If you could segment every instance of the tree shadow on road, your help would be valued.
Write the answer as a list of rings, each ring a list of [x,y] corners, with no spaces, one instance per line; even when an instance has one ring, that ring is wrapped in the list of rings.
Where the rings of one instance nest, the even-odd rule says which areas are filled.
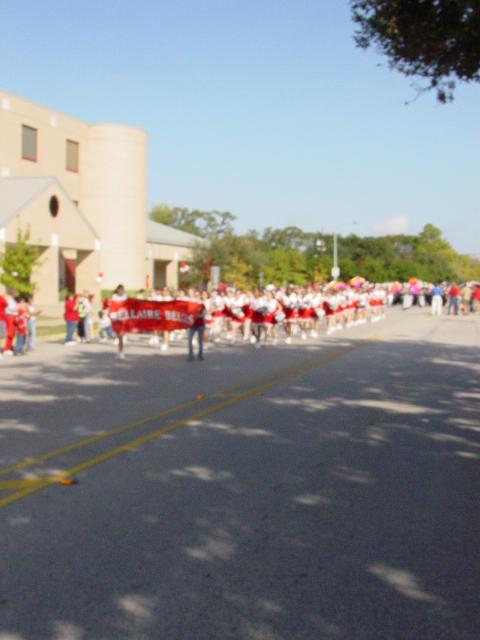
[[[115,464],[106,465],[99,474],[88,473],[75,492],[52,500],[48,490],[34,504],[26,501],[6,518],[6,550],[19,559],[0,573],[0,640],[171,640],[322,640],[427,640],[440,638],[473,640],[478,637],[478,465],[480,458],[479,390],[480,349],[400,340],[394,343],[367,343],[355,352],[196,423],[121,458],[122,474]],[[125,374],[112,375],[96,361],[97,372],[116,381],[119,393],[138,383]],[[94,404],[103,396],[100,390],[86,386]],[[30,588],[27,594],[15,591],[15,584]],[[251,353],[238,363],[251,367]],[[35,612],[35,620],[24,614],[27,607]],[[11,532],[23,531],[20,543]],[[50,513],[54,527],[45,523]],[[60,506],[62,518],[53,518]],[[102,494],[100,482],[110,489]]]

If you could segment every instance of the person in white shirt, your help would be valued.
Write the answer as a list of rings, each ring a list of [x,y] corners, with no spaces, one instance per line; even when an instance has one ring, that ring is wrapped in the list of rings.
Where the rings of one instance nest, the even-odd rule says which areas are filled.
[[[267,288],[264,294],[265,308],[264,319],[263,317],[265,332],[265,341],[270,338],[275,345],[277,340],[276,326],[277,322],[276,318],[276,314],[279,309],[279,305],[274,295],[272,288]]]
[[[266,333],[265,316],[268,311],[267,301],[260,291],[256,290],[253,295],[253,298],[251,302],[252,314],[252,333],[255,340],[255,347],[260,349],[262,341],[265,342]]]
[[[33,296],[28,294],[25,298],[25,305],[27,317],[28,329],[27,350],[32,350],[35,348],[36,336],[36,317],[41,314],[41,310],[36,310],[33,301]]]
[[[107,342],[108,339],[115,340],[116,337],[112,327],[112,323],[110,318],[107,312],[103,310],[98,311],[99,321],[99,328],[100,326],[99,335],[99,342]]]
[[[299,302],[298,297],[294,290],[292,284],[284,294],[282,303],[285,316],[285,329],[287,334],[286,343],[290,345],[298,320],[298,310]]]
[[[220,342],[224,327],[224,312],[226,304],[225,296],[224,292],[217,291],[212,294],[211,301],[211,314],[212,318],[211,335],[215,343]]]
[[[232,343],[235,343],[240,330],[244,330],[246,315],[244,309],[246,298],[242,291],[237,291],[229,301],[229,305],[231,316],[231,335]]]
[[[314,316],[312,318],[312,325],[311,334],[310,334],[312,338],[317,338],[319,330],[320,320],[325,317],[325,312],[323,306],[323,302],[324,300],[322,294],[317,290],[312,297],[312,307],[314,312]]]

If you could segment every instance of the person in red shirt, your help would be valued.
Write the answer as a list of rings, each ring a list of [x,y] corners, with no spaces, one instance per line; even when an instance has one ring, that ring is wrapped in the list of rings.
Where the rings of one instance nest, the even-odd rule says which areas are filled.
[[[473,302],[473,311],[476,313],[480,313],[480,284],[477,284],[475,287],[472,298]]]
[[[12,289],[9,289],[5,298],[7,305],[5,309],[6,336],[6,340],[4,348],[4,354],[12,357],[14,348],[13,344],[15,337],[15,319],[17,315],[18,302],[16,298],[17,294],[16,290]]]
[[[456,317],[458,314],[458,298],[460,294],[460,290],[455,282],[453,282],[448,291],[448,315],[452,315],[451,314],[452,309],[454,314]]]
[[[65,301],[64,316],[66,324],[66,334],[65,345],[70,346],[76,344],[74,337],[75,327],[76,329],[79,319],[77,301],[77,297],[73,292],[69,292]]]
[[[23,306],[19,303],[17,310],[17,314],[14,321],[16,333],[16,342],[14,350],[14,355],[20,355],[25,353],[25,348],[27,332],[27,320]]]
[[[0,358],[3,354],[3,343],[6,336],[6,320],[5,311],[7,307],[7,302],[5,298],[0,294]]]

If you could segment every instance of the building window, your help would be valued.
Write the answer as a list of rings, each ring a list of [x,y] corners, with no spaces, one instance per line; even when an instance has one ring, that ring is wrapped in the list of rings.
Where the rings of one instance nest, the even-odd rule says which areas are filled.
[[[71,140],[66,140],[66,168],[68,171],[79,172],[79,143]]]
[[[37,162],[37,129],[24,125],[22,125],[22,158],[28,160],[32,161]]]
[[[49,210],[52,217],[57,217],[60,208],[60,204],[58,198],[54,195],[50,197],[49,204]]]

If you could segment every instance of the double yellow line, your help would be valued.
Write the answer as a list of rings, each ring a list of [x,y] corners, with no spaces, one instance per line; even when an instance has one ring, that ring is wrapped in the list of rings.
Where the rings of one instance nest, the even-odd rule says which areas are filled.
[[[282,369],[279,375],[272,377],[271,373],[217,392],[206,395],[199,394],[195,399],[181,403],[151,415],[57,449],[25,460],[19,463],[0,470],[0,478],[8,476],[17,472],[118,435],[213,399],[226,398],[220,402],[199,411],[162,428],[141,436],[67,469],[54,476],[29,478],[0,481],[0,491],[17,490],[0,499],[0,509],[61,481],[139,447],[160,437],[208,416],[248,398],[260,395],[272,388],[339,358],[361,347],[362,343],[351,346],[342,347],[331,352],[305,360],[301,365],[295,365]]]

